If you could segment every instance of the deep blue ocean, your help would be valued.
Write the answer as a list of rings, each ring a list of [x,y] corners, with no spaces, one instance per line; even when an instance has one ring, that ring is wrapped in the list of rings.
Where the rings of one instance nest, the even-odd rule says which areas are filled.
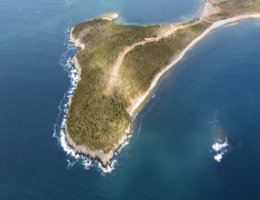
[[[148,101],[135,118],[132,124],[132,136],[127,144],[114,157],[113,165],[105,172],[94,160],[76,155],[62,141],[62,124],[66,116],[67,102],[68,98],[75,89],[74,81],[76,74],[69,61],[77,51],[68,41],[69,30],[73,25],[108,12],[118,12],[120,16],[116,23],[138,24],[142,25],[175,22],[191,19],[199,13],[203,7],[203,0],[145,0],[141,1],[113,0],[62,0],[58,1],[44,0],[1,0],[0,5],[0,83],[0,200],[15,199],[23,200],[36,199],[132,199],[136,200],[147,199],[201,200],[260,199],[260,77],[260,20],[247,20],[239,23],[218,28],[212,32],[198,44],[192,48],[176,66],[166,73],[150,96]]]

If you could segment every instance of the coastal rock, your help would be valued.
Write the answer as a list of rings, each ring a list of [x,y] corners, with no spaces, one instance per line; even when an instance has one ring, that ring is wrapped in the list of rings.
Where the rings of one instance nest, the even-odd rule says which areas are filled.
[[[76,81],[77,84],[81,79],[81,68],[79,64],[76,56],[74,56],[71,61],[71,64],[75,67],[77,71],[78,77]],[[68,101],[68,105],[70,106],[71,104],[72,96],[71,96]]]
[[[97,150],[93,151],[88,148],[87,146],[83,145],[76,145],[76,144],[69,135],[67,129],[66,132],[66,139],[67,141],[77,153],[92,157],[93,158],[100,162],[105,169],[108,165],[110,165],[114,152],[122,146],[125,142],[125,141],[129,139],[130,133],[130,126],[129,126],[122,138],[121,138],[112,150],[105,154],[103,150]]]
[[[76,56],[74,56],[71,61],[71,64],[75,67],[77,71],[78,77],[76,81],[77,84],[81,79],[81,68],[79,64],[78,60]]]
[[[80,41],[82,40],[74,38],[72,34],[74,28],[74,26],[71,30],[69,41],[69,42],[75,44],[73,45],[79,48],[84,49],[85,47],[85,45]]]
[[[90,149],[85,145],[77,145],[68,134],[67,127],[65,129],[65,136],[68,143],[77,153],[92,157],[93,158],[100,162],[104,168],[110,165],[114,152],[118,149],[129,139],[130,135],[130,124],[129,126],[125,131],[124,135],[123,136],[117,143],[112,150],[105,154],[103,150],[97,150],[93,151]],[[76,56],[74,56],[71,61],[71,64],[76,68],[78,76],[76,83],[78,83],[81,79],[81,68],[79,64],[78,60]],[[76,39],[72,36],[73,28],[72,28],[69,42],[73,43],[76,46],[80,48],[85,48],[85,45],[81,43],[80,39]],[[70,106],[72,101],[72,96],[71,96],[68,101],[68,105]]]

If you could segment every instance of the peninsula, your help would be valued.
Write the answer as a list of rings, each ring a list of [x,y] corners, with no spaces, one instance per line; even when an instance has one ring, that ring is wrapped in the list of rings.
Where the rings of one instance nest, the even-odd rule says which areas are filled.
[[[66,124],[66,137],[67,141],[78,153],[90,156],[101,162],[103,167],[109,165],[114,152],[117,149],[128,139],[130,132],[130,124],[133,116],[145,101],[157,82],[164,73],[180,60],[189,49],[209,33],[213,29],[226,24],[249,18],[260,18],[260,0],[208,0],[205,4],[204,10],[200,16],[192,21],[172,24],[164,24],[145,26],[138,26],[120,25],[113,22],[118,16],[116,13],[112,13],[104,15],[98,18],[89,20],[75,25],[71,31],[70,41],[79,48],[79,52],[72,58],[72,63],[78,71],[77,89],[72,97],[69,101],[69,109]]]

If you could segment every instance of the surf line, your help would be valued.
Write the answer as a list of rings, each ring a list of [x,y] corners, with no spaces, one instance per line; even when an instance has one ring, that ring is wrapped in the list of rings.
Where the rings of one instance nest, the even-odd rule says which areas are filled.
[[[67,48],[67,50],[63,55],[62,53],[61,59],[59,63],[63,68],[66,72],[67,71],[70,79],[71,85],[68,90],[64,95],[62,99],[58,108],[59,112],[58,116],[54,125],[54,130],[53,137],[57,139],[59,144],[67,155],[68,156],[67,161],[67,167],[68,169],[74,166],[74,164],[78,162],[80,164],[87,170],[91,167],[97,167],[98,171],[103,175],[107,173],[111,173],[115,168],[115,166],[117,162],[118,161],[114,159],[111,163],[111,165],[106,168],[103,168],[101,164],[99,162],[92,159],[90,157],[78,154],[69,144],[66,140],[65,135],[65,126],[67,118],[68,110],[68,100],[71,98],[77,87],[77,81],[79,77],[78,74],[77,70],[71,64],[71,59],[69,55],[68,56],[70,50],[74,50],[78,47],[73,47],[75,46],[69,44]]]
[[[212,30],[224,25],[232,22],[239,21],[247,19],[253,19],[260,18],[260,14],[256,14],[252,15],[247,15],[234,17],[222,20],[214,23],[199,36],[192,41],[181,53],[178,57],[178,58],[168,65],[160,72],[158,73],[152,82],[149,88],[145,93],[134,106],[130,112],[129,114],[132,116],[134,115],[137,110],[147,98],[148,96],[157,84],[160,78],[172,67],[176,64],[184,57],[185,53],[189,50],[212,31]]]

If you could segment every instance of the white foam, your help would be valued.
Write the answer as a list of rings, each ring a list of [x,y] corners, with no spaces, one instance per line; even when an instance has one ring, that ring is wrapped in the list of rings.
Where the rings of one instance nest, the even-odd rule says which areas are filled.
[[[214,155],[214,160],[218,161],[216,162],[221,162],[222,157],[224,153],[221,153],[217,154],[215,157]]]
[[[112,161],[110,166],[107,166],[107,168],[103,168],[100,162],[98,162],[98,166],[102,173],[103,174],[107,173],[111,173],[115,168],[115,166],[117,162],[117,160],[114,160]]]
[[[121,152],[122,149],[130,143],[127,141],[125,141],[121,146],[114,154],[116,155]]]
[[[218,162],[221,162],[222,159],[224,154],[227,152],[228,142],[227,138],[225,138],[225,142],[223,143],[222,141],[222,144],[220,139],[217,140],[220,142],[216,142],[216,143],[212,145],[212,149],[216,152],[218,153],[214,156],[214,160]]]
[[[91,159],[87,159],[87,158],[83,160],[82,164],[84,167],[84,169],[88,170],[92,165],[93,167]]]
[[[68,162],[67,168],[71,168],[78,162],[84,166],[84,169],[88,170],[90,167],[95,166],[99,169],[101,169],[102,174],[109,173],[113,171],[117,162],[116,160],[111,161],[111,165],[104,169],[99,162],[95,161],[89,157],[79,154],[67,143],[65,135],[65,129],[67,117],[68,109],[68,99],[72,96],[75,91],[77,87],[77,83],[76,81],[78,78],[77,70],[71,65],[71,60],[72,60],[71,56],[73,50],[74,52],[78,48],[69,43],[66,52],[62,54],[60,60],[59,64],[63,67],[64,70],[68,72],[68,75],[70,79],[71,85],[68,90],[64,95],[62,99],[58,108],[59,109],[59,113],[57,117],[56,122],[54,125],[54,130],[53,137],[57,138],[58,142],[62,148],[68,156],[67,162]],[[65,32],[65,40],[68,41],[70,34],[70,28],[67,28]],[[120,149],[120,150],[128,144],[128,142],[125,142]]]
[[[216,143],[212,145],[212,149],[217,152],[222,150],[223,149],[228,146],[227,142],[221,144],[220,143]]]
[[[71,51],[75,51],[78,47],[74,47],[72,44],[68,44],[66,52],[62,54],[60,60],[59,64],[63,67],[64,70],[68,72],[68,75],[70,79],[71,85],[67,92],[67,93],[64,94],[63,99],[62,99],[58,108],[60,111],[56,120],[56,122],[54,126],[54,132],[53,137],[56,137],[58,140],[58,142],[69,157],[67,160],[68,164],[67,168],[71,168],[76,163],[81,160],[83,165],[85,169],[88,169],[92,162],[90,158],[82,155],[79,155],[76,151],[75,153],[74,149],[67,143],[65,135],[65,128],[68,110],[68,98],[70,98],[75,91],[77,87],[76,81],[78,77],[77,72],[77,71],[71,64],[71,58],[72,57],[68,56],[72,54]],[[67,42],[70,34],[70,28],[67,28],[65,32],[65,39]]]

